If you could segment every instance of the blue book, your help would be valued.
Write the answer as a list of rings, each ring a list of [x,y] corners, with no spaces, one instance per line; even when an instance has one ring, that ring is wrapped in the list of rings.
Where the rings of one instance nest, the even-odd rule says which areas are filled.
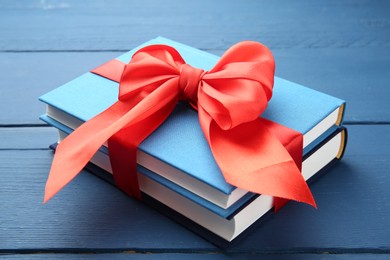
[[[162,189],[166,193],[172,192],[182,201],[186,199],[207,213],[198,215],[200,219],[209,214],[228,220],[235,217],[255,201],[263,201],[264,207],[261,211],[267,212],[272,206],[272,199],[262,195],[260,200],[255,195],[226,183],[213,158],[207,143],[199,126],[197,113],[186,104],[179,103],[170,117],[151,135],[139,146],[138,160],[141,183],[150,183],[146,186],[158,186],[146,193],[153,197],[158,196],[152,194],[155,190]],[[317,149],[320,144],[336,131],[341,123],[344,109],[344,101],[288,81],[275,77],[274,93],[266,112],[261,116],[293,129],[302,133],[304,137],[304,154],[322,161],[322,167],[338,156],[342,150],[344,139],[341,133],[333,146],[332,153],[326,149],[315,153],[318,156],[312,156],[312,151]],[[47,113],[40,118],[59,129],[62,138],[86,121],[112,105],[117,99],[119,84],[88,72],[60,87],[42,96],[40,100],[47,103]],[[158,37],[117,58],[123,62],[128,62],[134,52],[145,45],[156,44],[166,44],[175,47],[190,65],[208,70],[214,65],[219,57],[164,38]],[[96,164],[109,172],[110,168],[107,158],[107,149],[103,146],[94,159]],[[305,162],[303,168],[303,174],[306,180],[316,173],[319,169],[317,164],[309,170],[305,170]],[[228,234],[224,231],[214,230],[218,235],[229,241],[233,239],[241,232],[235,231],[234,235]],[[179,203],[170,201],[159,201],[166,205],[179,205]],[[256,219],[263,215],[258,211]],[[328,154],[327,160],[322,154]],[[183,214],[179,209],[172,207]]]

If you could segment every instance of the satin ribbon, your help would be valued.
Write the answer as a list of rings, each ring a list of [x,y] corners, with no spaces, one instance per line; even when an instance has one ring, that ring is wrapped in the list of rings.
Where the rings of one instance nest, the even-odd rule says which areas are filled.
[[[198,112],[200,125],[214,157],[226,181],[234,186],[259,194],[266,194],[278,198],[275,202],[278,209],[286,199],[307,203],[316,207],[313,197],[299,170],[302,158],[302,144],[297,152],[295,147],[293,152],[282,144],[283,135],[270,131],[272,123],[259,117],[265,109],[272,95],[274,75],[274,62],[271,52],[264,46],[259,43],[246,41],[236,44],[227,51],[210,71],[194,68],[185,62],[178,52],[173,48],[165,45],[153,45],[145,47],[136,52],[129,63],[125,65],[121,74],[119,61],[112,62],[111,79],[120,82],[118,101],[106,110],[83,124],[58,145],[46,186],[44,202],[46,202],[75,177],[88,162],[99,148],[108,140],[109,153],[116,184],[122,189],[133,196],[141,197],[136,176],[136,153],[138,145],[158,127],[169,115],[179,100],[187,100]],[[98,68],[94,73],[100,74]]]

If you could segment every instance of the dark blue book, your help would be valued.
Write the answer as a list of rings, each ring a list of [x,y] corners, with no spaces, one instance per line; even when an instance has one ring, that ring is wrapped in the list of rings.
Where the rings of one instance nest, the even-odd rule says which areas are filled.
[[[143,201],[180,224],[214,244],[222,248],[226,248],[232,246],[243,238],[257,226],[273,214],[272,207],[272,197],[264,195],[256,195],[239,207],[235,207],[229,216],[225,217],[209,209],[203,205],[198,203],[199,198],[194,200],[188,193],[167,180],[161,180],[158,174],[152,172],[141,166],[138,166],[138,175]],[[309,184],[318,178],[323,174],[336,162],[341,159],[345,149],[347,140],[347,132],[345,128],[341,127],[336,129],[308,153],[304,158],[303,164],[306,169],[307,174],[311,175],[307,180]],[[87,170],[107,181],[114,185],[112,173],[106,169],[109,162],[107,155],[100,151],[97,154],[86,167]],[[53,144],[50,148],[55,149],[57,144]]]

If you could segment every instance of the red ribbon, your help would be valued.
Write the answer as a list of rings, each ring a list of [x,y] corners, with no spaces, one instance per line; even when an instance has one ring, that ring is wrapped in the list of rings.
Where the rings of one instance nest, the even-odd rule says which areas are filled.
[[[141,197],[136,176],[136,153],[138,145],[158,127],[169,116],[179,99],[186,100],[198,111],[199,121],[205,137],[209,144],[213,155],[227,182],[237,187],[256,193],[270,195],[280,199],[275,201],[277,209],[282,205],[283,199],[300,201],[315,206],[315,202],[309,189],[300,172],[302,156],[302,135],[292,140],[286,140],[277,124],[258,117],[265,109],[271,97],[274,77],[274,62],[271,52],[264,46],[255,42],[242,42],[230,48],[210,71],[194,68],[186,63],[175,49],[164,45],[151,45],[137,51],[121,73],[123,65],[118,61],[111,61],[109,65],[97,69],[93,72],[120,82],[118,101],[106,110],[83,124],[58,145],[46,186],[45,203],[75,177],[88,162],[99,148],[108,140],[109,153],[116,183],[123,190],[136,197]]]

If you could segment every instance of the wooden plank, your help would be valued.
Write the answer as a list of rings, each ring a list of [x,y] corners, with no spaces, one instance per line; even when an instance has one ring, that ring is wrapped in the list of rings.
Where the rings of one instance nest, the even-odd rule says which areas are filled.
[[[143,254],[128,252],[130,253],[120,253],[116,254],[108,253],[93,254],[95,253],[77,254],[70,253],[68,254],[61,253],[51,254],[45,254],[41,253],[31,254],[3,255],[0,257],[3,259],[26,259],[30,260],[39,259],[94,259],[99,258],[116,260],[117,259],[172,259],[195,259],[193,260],[202,259],[255,259],[290,260],[302,260],[319,259],[323,260],[330,259],[351,259],[356,260],[363,259],[361,260],[372,259],[389,259],[389,254],[331,254],[327,253],[309,254],[260,254],[244,253],[236,254],[207,252],[202,254],[198,253],[141,253]]]
[[[49,144],[54,143],[58,138],[58,132],[55,128],[51,127],[10,127],[4,128],[0,128],[0,136],[2,141],[0,143],[0,150],[17,150],[36,149],[34,150],[43,149],[49,149]]]
[[[389,223],[390,209],[389,201],[390,192],[388,188],[390,184],[390,178],[388,171],[390,164],[390,133],[390,125],[376,126],[348,126],[349,133],[347,149],[342,161],[325,175],[311,186],[318,206],[318,211],[304,205],[294,205],[297,203],[291,203],[284,208],[273,218],[261,227],[248,239],[239,246],[248,250],[255,250],[259,244],[266,244],[268,249],[273,249],[302,247],[327,248],[331,251],[338,248],[357,248],[388,249],[390,245],[390,227]]]
[[[38,117],[45,107],[36,100],[40,95],[68,81],[101,63],[120,54],[100,51],[104,50],[120,50],[125,51],[157,35],[161,35],[219,54],[235,42],[246,39],[261,41],[268,45],[274,52],[277,63],[277,74],[285,78],[345,99],[349,102],[345,120],[355,122],[390,122],[389,104],[386,100],[390,93],[385,75],[390,69],[390,40],[388,11],[390,3],[377,1],[373,2],[355,1],[332,2],[326,1],[316,3],[281,1],[281,3],[253,1],[234,3],[207,2],[182,4],[178,1],[171,1],[162,5],[152,1],[142,1],[138,3],[119,1],[114,4],[106,5],[101,1],[90,1],[86,4],[81,4],[77,1],[67,1],[66,3],[1,1],[0,6],[0,30],[2,34],[0,41],[0,51],[20,51],[24,53],[0,53],[0,60],[0,95],[0,125],[27,124],[40,124]],[[92,53],[50,53],[55,50],[68,51],[78,51],[95,50],[100,52]],[[199,14],[204,12],[206,5],[209,13],[199,20]],[[26,53],[22,51],[50,51],[42,53]]]
[[[45,105],[38,101],[39,96],[69,81],[78,76],[119,55],[119,53],[19,53],[0,53],[0,69],[1,73],[0,82],[0,125],[15,124],[44,124],[37,118],[45,112]]]
[[[207,1],[185,2],[174,0],[162,2],[155,0],[131,2],[123,0],[108,4],[102,0],[81,2],[74,0],[64,2],[44,1],[21,2],[9,0],[0,2],[0,30],[2,34],[0,41],[0,50],[127,50],[130,46],[160,35],[203,49],[223,49],[235,42],[246,39],[261,41],[274,48],[303,48],[336,47],[344,48],[390,46],[390,34],[389,19],[390,3],[386,1],[347,0],[343,1],[321,1],[315,2],[282,0],[278,1]]]
[[[146,206],[128,197],[110,185],[90,174],[82,173],[46,205],[42,204],[44,185],[52,158],[52,152],[43,150],[11,151],[3,149],[0,153],[0,209],[0,249],[8,251],[27,250],[47,251],[70,250],[80,251],[91,250],[134,250],[139,251],[188,250],[206,252],[221,252],[210,244]],[[372,253],[390,253],[390,227],[388,223],[390,208],[388,202],[390,198],[390,179],[388,172],[390,165],[390,125],[368,126],[349,126],[349,146],[343,160],[311,187],[320,209],[316,210],[308,206],[291,203],[257,229],[229,252],[233,253],[252,252],[252,254],[318,252],[347,253],[357,252]]]
[[[388,99],[390,96],[389,77],[383,75],[388,75],[390,70],[390,48],[382,48],[354,48],[342,49],[338,48],[304,49],[295,49],[275,50],[274,53],[276,64],[276,75],[289,80],[331,95],[344,99],[347,103],[345,120],[349,122],[390,122],[390,103]]]
[[[185,247],[196,248],[210,247],[210,245],[183,228],[178,228],[176,224],[141,203],[129,198],[109,184],[94,176],[84,172],[65,190],[46,205],[42,204],[44,185],[52,158],[52,151],[0,151],[0,169],[1,175],[0,206],[2,210],[0,228],[0,249],[48,248],[55,249],[84,248],[146,248],[181,248]]]
[[[383,55],[390,49],[382,48],[354,48],[348,49],[329,48],[325,49],[302,49],[274,50],[277,67],[276,74],[281,77],[341,98],[348,102],[345,120],[352,122],[390,122],[390,103],[387,99],[390,95],[390,88],[388,88],[388,78],[384,77],[390,70],[390,55]],[[71,80],[81,74],[119,55],[119,52],[99,52],[95,53],[0,53],[0,70],[4,73],[0,79],[0,112],[0,124],[43,124],[38,119],[39,115],[45,112],[45,106],[38,101],[39,96]]]

